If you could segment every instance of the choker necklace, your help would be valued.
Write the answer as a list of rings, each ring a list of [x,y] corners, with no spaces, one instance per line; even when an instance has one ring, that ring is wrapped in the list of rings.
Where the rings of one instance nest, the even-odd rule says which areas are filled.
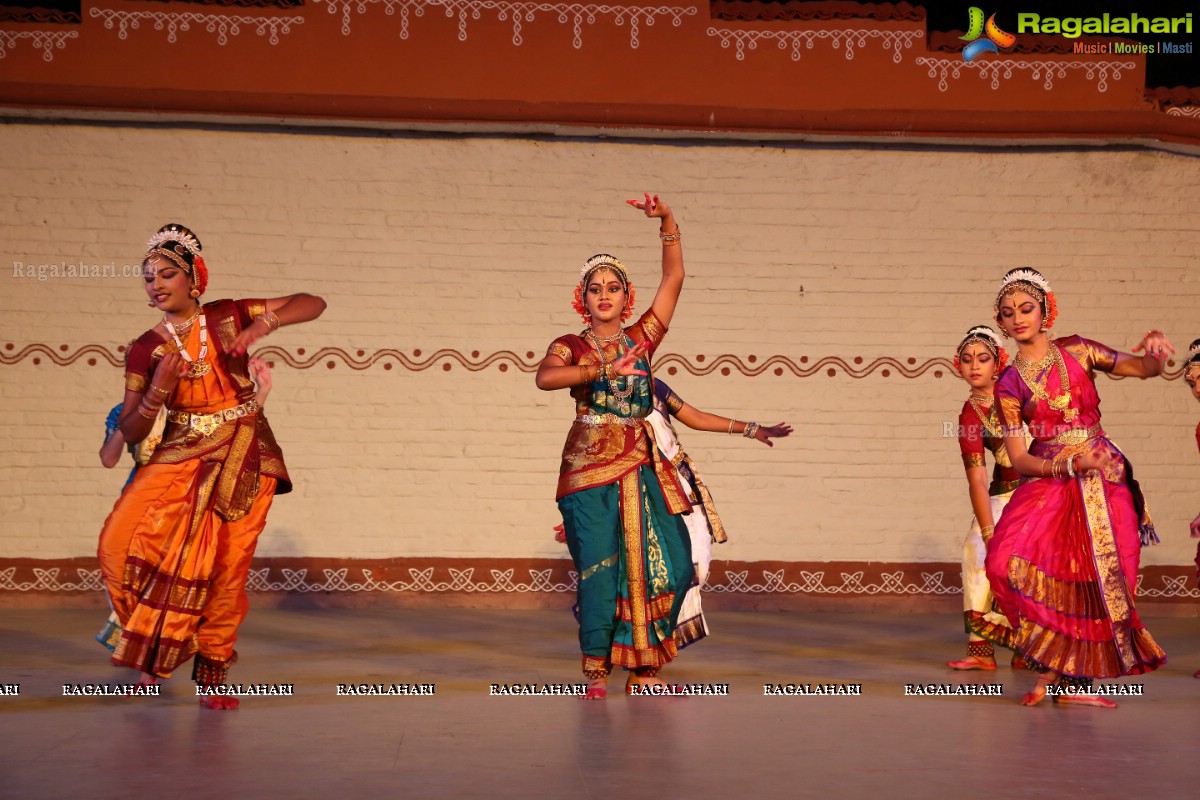
[[[594,329],[588,328],[587,335],[589,336],[595,341],[605,344],[610,344],[620,339],[624,334],[624,328],[619,329],[617,333],[607,337],[602,337],[595,333]]]
[[[189,365],[186,375],[189,379],[197,379],[208,373],[211,368],[205,359],[208,352],[208,344],[206,318],[198,309],[200,328],[200,351],[194,360],[187,351],[177,332],[176,327],[164,318],[164,324],[171,336],[181,356]],[[186,324],[190,325],[191,320]]]
[[[198,302],[195,311],[186,321],[174,325],[174,330],[181,334],[188,332],[202,312],[202,307]],[[171,325],[165,313],[162,321],[165,327]]]
[[[980,394],[973,391],[970,396],[972,401],[980,403],[991,404],[995,396],[991,394]]]

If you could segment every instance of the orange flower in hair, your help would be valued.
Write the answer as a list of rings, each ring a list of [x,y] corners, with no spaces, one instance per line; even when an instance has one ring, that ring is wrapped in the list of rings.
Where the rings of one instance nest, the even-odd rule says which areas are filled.
[[[1055,296],[1053,291],[1046,292],[1046,315],[1043,324],[1043,328],[1047,330],[1052,328],[1058,315],[1058,310]]]
[[[202,256],[196,256],[194,259],[194,272],[195,284],[197,289],[202,296],[205,292],[208,284],[208,272],[206,264]]]
[[[576,312],[580,315],[585,324],[590,324],[590,315],[587,311],[582,299],[582,285],[577,285],[574,291],[574,297],[572,302],[572,306]]]

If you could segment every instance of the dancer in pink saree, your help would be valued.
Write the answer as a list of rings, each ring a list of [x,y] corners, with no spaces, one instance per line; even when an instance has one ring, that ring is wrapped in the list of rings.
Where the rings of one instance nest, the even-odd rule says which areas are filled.
[[[1133,356],[1076,335],[1052,340],[1046,334],[1058,312],[1048,281],[1034,269],[1011,270],[1003,279],[994,309],[1002,332],[1016,340],[1020,353],[997,382],[995,393],[1002,417],[1006,449],[1016,470],[1025,478],[1004,510],[989,546],[985,568],[997,603],[1011,624],[1011,641],[1001,642],[1021,652],[1040,674],[1036,687],[1021,700],[1026,705],[1038,704],[1050,690],[1056,701],[1108,707],[1116,704],[1091,692],[1091,680],[1146,673],[1162,665],[1167,659],[1138,617],[1134,603],[1141,545],[1156,540],[1130,463],[1102,430],[1094,371],[1144,378],[1159,375],[1172,347],[1161,331],[1149,330],[1135,349],[1145,355]],[[1027,426],[1033,441],[1027,448],[1023,427]]]

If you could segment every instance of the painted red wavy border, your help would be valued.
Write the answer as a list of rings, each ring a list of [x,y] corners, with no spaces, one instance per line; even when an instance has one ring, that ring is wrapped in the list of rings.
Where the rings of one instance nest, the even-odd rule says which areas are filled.
[[[952,361],[941,357],[920,361],[916,358],[877,357],[870,360],[861,356],[847,357],[833,356],[793,358],[777,354],[761,358],[756,355],[739,356],[730,354],[685,356],[675,353],[664,353],[656,359],[656,369],[675,376],[681,370],[698,377],[711,375],[757,377],[765,374],[806,378],[823,374],[830,378],[841,374],[858,380],[877,373],[884,378],[894,375],[908,379],[915,379],[931,372],[934,379],[955,375]],[[519,372],[534,373],[541,359],[538,353],[527,351],[522,355],[512,350],[501,350],[486,354],[476,349],[468,353],[448,348],[427,352],[420,349],[406,350],[388,348],[372,351],[325,347],[312,352],[305,348],[296,348],[294,352],[270,345],[257,349],[256,354],[268,360],[273,366],[284,365],[294,369],[336,368],[339,363],[358,372],[379,365],[388,371],[397,366],[411,372],[420,372],[440,366],[443,371],[451,371],[456,363],[469,372],[479,372],[494,367],[502,373],[513,367]],[[57,366],[69,366],[81,361],[92,367],[102,363],[116,368],[123,364],[124,345],[112,349],[98,344],[87,344],[73,350],[66,344],[32,343],[19,347],[9,341],[0,346],[0,365],[11,366],[27,361],[39,366],[44,358]],[[1178,380],[1182,374],[1182,366],[1171,360],[1163,377],[1167,380]]]

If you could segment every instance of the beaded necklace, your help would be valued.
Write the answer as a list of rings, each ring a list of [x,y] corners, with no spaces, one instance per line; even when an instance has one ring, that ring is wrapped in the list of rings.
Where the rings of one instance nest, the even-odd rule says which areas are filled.
[[[198,310],[200,329],[200,349],[197,357],[193,360],[182,342],[175,326],[164,318],[163,323],[176,345],[181,356],[189,365],[186,375],[189,379],[197,379],[208,373],[211,368],[206,359],[208,351],[208,341],[205,315]],[[191,320],[187,323],[190,327]]]

